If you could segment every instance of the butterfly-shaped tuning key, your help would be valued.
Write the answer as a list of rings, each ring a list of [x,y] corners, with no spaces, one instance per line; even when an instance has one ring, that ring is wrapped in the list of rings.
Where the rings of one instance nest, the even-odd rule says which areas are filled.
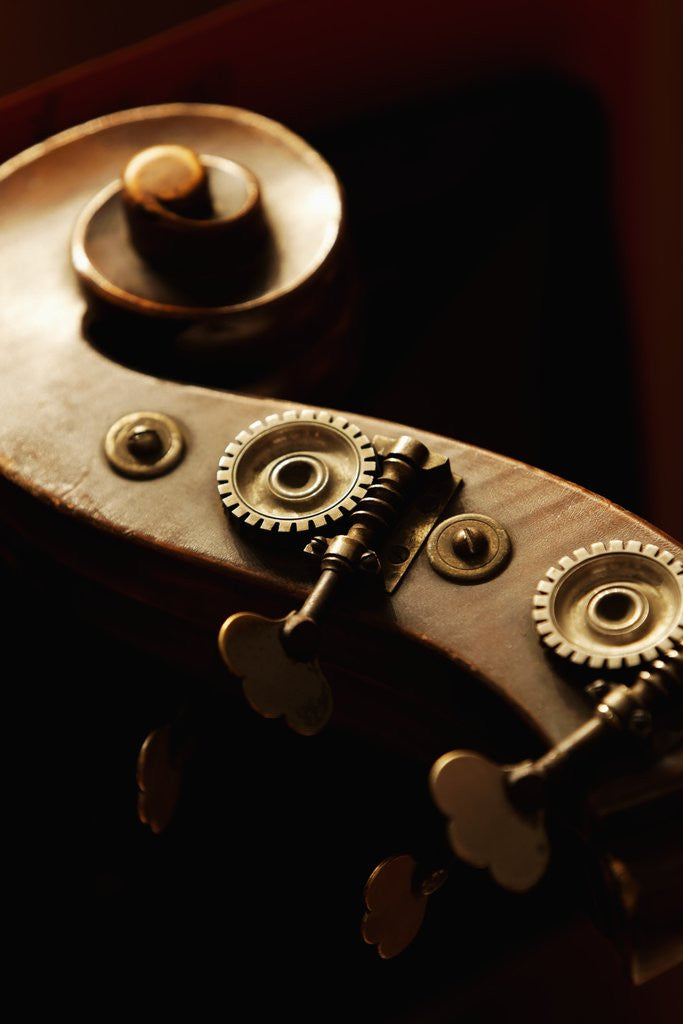
[[[147,824],[155,834],[162,832],[171,821],[180,795],[182,783],[183,765],[188,751],[177,752],[174,748],[172,725],[168,724],[153,730],[148,734],[139,751],[136,774],[138,789],[138,815],[143,824]]]
[[[412,856],[405,854],[388,858],[377,866],[367,881],[364,894],[367,911],[362,923],[362,934],[365,942],[376,946],[381,959],[390,959],[404,951],[412,942],[418,933],[423,921],[429,896],[443,885],[448,876],[445,869],[435,870],[421,876],[417,863]]]
[[[506,781],[506,770],[481,756],[467,751],[454,751],[444,755],[435,762],[430,773],[430,786],[435,804],[449,820],[448,835],[452,849],[461,859],[475,867],[489,869],[495,881],[508,890],[522,892],[531,888],[542,878],[549,861],[550,851],[542,810],[536,810],[526,813],[517,808],[508,795]]]
[[[242,680],[245,697],[253,709],[266,718],[285,717],[287,723],[294,731],[303,735],[313,735],[324,727],[332,714],[332,699],[329,685],[315,657],[305,660],[297,660],[289,654],[283,645],[283,632],[291,622],[291,617],[274,620],[252,613],[243,612],[230,616],[221,628],[218,641],[221,656],[232,673]],[[298,624],[304,633],[307,622],[302,619]]]
[[[495,880],[506,889],[523,892],[535,885],[544,874],[551,855],[545,824],[545,807],[557,811],[570,795],[582,793],[612,768],[620,769],[629,751],[643,751],[659,729],[672,742],[680,742],[683,711],[683,662],[680,643],[638,675],[632,685],[595,683],[602,695],[593,715],[536,761],[525,761],[513,766],[500,766],[477,754],[463,750],[446,753],[435,762],[430,773],[430,786],[435,804],[449,820],[448,835],[452,849],[462,860],[478,868],[488,867]]]

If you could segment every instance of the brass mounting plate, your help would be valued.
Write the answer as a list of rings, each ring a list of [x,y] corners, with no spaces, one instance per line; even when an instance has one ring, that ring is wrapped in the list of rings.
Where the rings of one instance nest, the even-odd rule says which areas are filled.
[[[398,586],[446,506],[457,489],[462,483],[462,478],[452,473],[448,458],[432,452],[423,469],[418,489],[413,496],[410,505],[395,525],[387,539],[377,552],[381,565],[384,584],[387,593],[392,593]],[[392,439],[376,434],[372,440],[372,446],[380,457],[390,450]]]

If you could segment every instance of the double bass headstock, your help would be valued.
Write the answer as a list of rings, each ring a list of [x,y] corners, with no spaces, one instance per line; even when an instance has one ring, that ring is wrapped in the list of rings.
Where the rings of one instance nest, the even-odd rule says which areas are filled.
[[[301,734],[317,733],[331,718],[362,733],[373,732],[433,767],[435,805],[451,819],[451,846],[458,856],[482,868],[496,861],[478,832],[500,822],[485,839],[497,855],[509,845],[508,860],[492,874],[514,891],[534,883],[547,864],[546,795],[585,738],[635,720],[665,723],[668,780],[680,733],[667,713],[680,690],[674,657],[657,664],[681,640],[683,551],[651,527],[581,488],[506,458],[413,428],[261,395],[304,394],[343,371],[351,356],[342,345],[354,296],[345,251],[340,190],[326,165],[285,130],[231,109],[172,106],[118,115],[57,138],[9,163],[0,184],[4,302],[3,461],[8,525],[32,533],[39,548],[108,589],[157,610],[161,648],[170,629],[185,639],[188,662],[212,663],[219,626],[222,657],[243,682],[248,702],[268,718],[284,714]],[[192,190],[204,195],[207,167],[220,189],[240,192],[234,210],[174,209],[167,200],[140,198],[121,172],[141,152],[162,144],[186,146],[203,155]],[[531,764],[501,770],[493,741],[482,756],[450,751],[451,740],[474,748],[490,722],[469,728],[481,698],[490,715],[528,723],[548,752]],[[146,746],[141,773],[145,793],[160,762],[172,763],[174,786],[192,743],[165,733]],[[441,864],[418,870],[418,884],[400,860],[401,886],[420,890],[405,901],[418,924]],[[628,757],[616,763],[622,803],[628,804],[632,766]],[[670,794],[654,761],[642,770],[656,797]],[[452,673],[401,671],[436,654]],[[369,664],[378,690],[348,682]],[[167,808],[144,813],[160,827],[171,817]],[[211,269],[225,260],[232,270],[227,280]],[[596,678],[604,683],[594,715]],[[209,381],[240,393],[198,386]],[[208,244],[201,232],[217,222]],[[602,739],[594,762],[603,768]]]

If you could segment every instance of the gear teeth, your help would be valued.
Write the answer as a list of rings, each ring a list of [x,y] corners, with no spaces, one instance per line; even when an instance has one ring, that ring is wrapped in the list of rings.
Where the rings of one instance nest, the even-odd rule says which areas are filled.
[[[218,491],[225,511],[245,525],[266,532],[305,535],[330,525],[352,511],[365,495],[374,478],[376,466],[376,456],[371,443],[358,426],[349,422],[344,416],[324,410],[301,408],[271,414],[253,422],[228,443],[219,461],[217,476]],[[274,509],[266,507],[252,507],[251,495],[244,496],[240,486],[239,469],[241,459],[248,448],[269,432],[291,424],[296,432],[304,423],[316,427],[315,434],[318,444],[311,450],[324,456],[324,449],[319,447],[320,431],[330,431],[330,443],[339,442],[339,434],[351,442],[356,454],[356,464],[353,478],[346,483],[342,478],[339,495],[331,495],[329,506],[312,515],[310,509],[292,517],[275,515]],[[300,440],[300,430],[293,451],[306,447]]]
[[[596,669],[618,669],[624,666],[635,667],[642,662],[652,661],[664,654],[683,638],[683,562],[667,550],[650,543],[613,539],[606,542],[600,541],[575,549],[571,555],[561,556],[538,583],[532,602],[532,621],[542,642],[560,657],[567,658],[573,663]],[[638,585],[646,581],[652,593],[644,614],[651,616],[653,625],[642,636],[642,646],[637,646],[641,633],[624,631],[623,649],[619,648],[617,632],[608,645],[586,633],[583,637],[574,635],[557,611],[565,591],[562,586],[569,573],[580,578],[585,573],[585,590],[580,596],[587,606],[597,582],[605,587],[631,584],[638,592]],[[594,574],[592,568],[583,563],[614,559],[614,576]],[[652,570],[643,571],[643,558],[653,563]],[[575,591],[567,600],[578,601]],[[637,557],[630,563],[631,556]]]

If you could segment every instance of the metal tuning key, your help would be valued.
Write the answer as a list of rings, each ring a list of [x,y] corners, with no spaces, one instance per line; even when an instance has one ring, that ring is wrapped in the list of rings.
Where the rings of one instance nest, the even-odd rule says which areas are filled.
[[[454,751],[443,755],[433,765],[430,777],[432,796],[439,809],[449,819],[448,834],[453,851],[467,863],[481,868],[488,867],[496,882],[511,891],[525,891],[533,887],[543,875],[550,860],[550,847],[545,822],[546,810],[554,810],[578,790],[588,788],[597,771],[611,765],[615,767],[659,732],[682,737],[683,691],[683,658],[680,642],[640,673],[632,685],[600,681],[588,688],[601,696],[593,717],[538,760],[502,767],[470,751]]]
[[[532,888],[544,874],[549,862],[549,844],[545,828],[543,807],[520,809],[514,802],[508,789],[508,770],[475,753],[459,750],[444,754],[433,765],[430,775],[430,787],[435,804],[448,819],[448,839],[455,854],[468,864],[478,868],[488,868],[495,881],[508,890],[522,892]]]
[[[157,834],[165,830],[174,815],[181,792],[184,766],[189,756],[191,743],[186,739],[179,743],[172,724],[166,724],[150,732],[141,746],[138,757],[136,775],[138,790],[138,817],[142,823],[149,825],[151,831]]]
[[[307,539],[304,552],[320,559],[320,576],[300,609],[277,621],[247,612],[231,615],[219,632],[219,650],[229,669],[243,681],[245,695],[252,707],[265,717],[284,717],[293,730],[309,736],[323,729],[332,712],[331,692],[317,661],[321,623],[344,582],[354,576],[384,574],[385,588],[390,591],[396,587],[458,483],[451,474],[448,461],[412,437],[374,437],[372,444],[360,429],[340,416],[307,408],[278,414],[252,424],[227,446],[218,470],[218,488],[227,513],[256,532]],[[334,533],[343,517],[350,523],[345,533]],[[411,505],[417,494],[424,499]],[[393,532],[400,516],[401,526]]]
[[[367,910],[362,923],[362,937],[367,944],[376,945],[379,956],[383,959],[390,959],[400,954],[412,943],[422,926],[429,897],[444,885],[448,877],[448,872],[445,868],[427,871],[421,870],[412,855],[404,854],[387,858],[374,869],[365,886],[364,897]]]
[[[218,640],[220,653],[231,672],[242,680],[244,696],[252,708],[266,718],[284,717],[289,727],[302,735],[312,735],[320,731],[328,722],[332,712],[331,690],[316,658],[311,654],[305,661],[290,656],[283,643],[283,632],[288,622],[288,617],[275,621],[254,613],[236,613],[228,618],[221,627]]]

